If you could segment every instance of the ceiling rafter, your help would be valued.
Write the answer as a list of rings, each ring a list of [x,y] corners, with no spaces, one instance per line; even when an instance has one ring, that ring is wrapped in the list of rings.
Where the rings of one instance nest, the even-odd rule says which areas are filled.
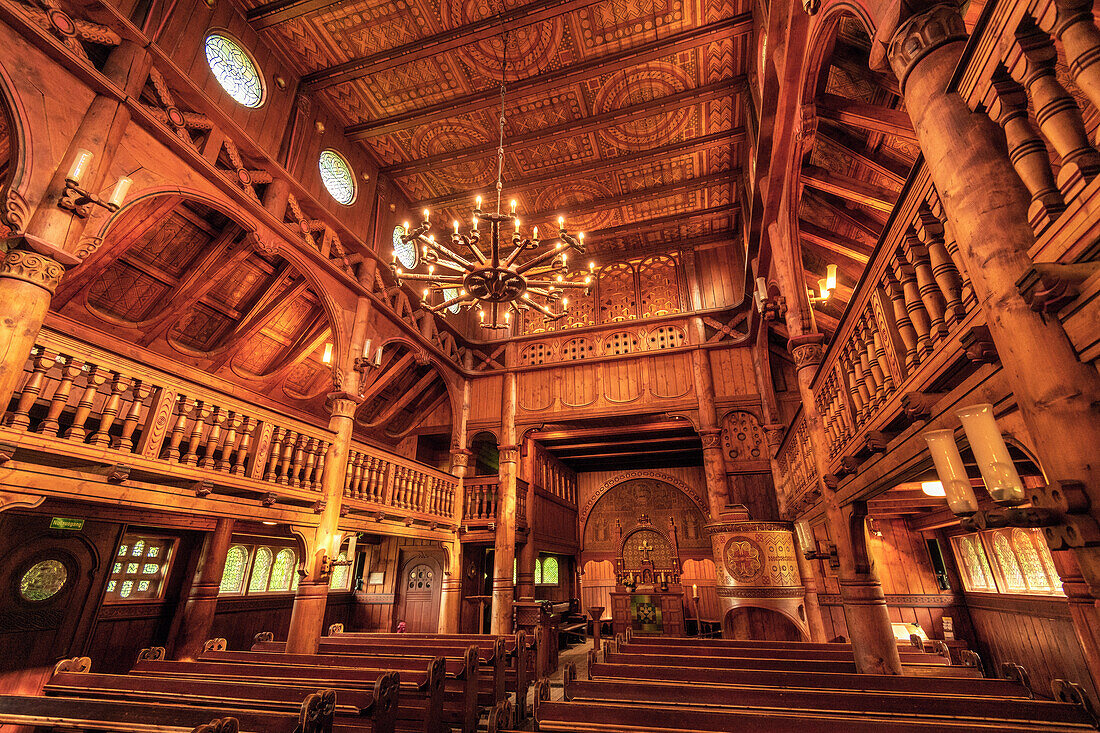
[[[405,354],[398,360],[390,366],[389,366],[376,378],[364,392],[360,401],[362,405],[374,399],[412,364],[415,357],[414,353],[410,351]]]
[[[625,50],[581,62],[553,71],[534,75],[511,84],[510,91],[518,98],[536,91],[545,92],[673,55],[709,43],[752,32],[753,26],[751,14],[746,13],[721,21],[678,33]],[[492,104],[499,94],[499,89],[492,87],[456,98],[371,121],[351,125],[345,128],[345,135],[354,140],[363,140],[450,118],[477,112]],[[315,90],[332,84],[310,85]],[[308,77],[303,81],[309,85]]]
[[[903,172],[902,167],[889,160],[883,154],[873,155],[862,141],[856,141],[852,136],[846,135],[842,129],[826,124],[818,127],[817,132],[818,136],[834,148],[852,158],[861,164],[888,178],[899,186],[904,183],[908,174],[908,168]]]
[[[745,86],[744,77],[737,77],[682,91],[619,109],[508,137],[508,144],[511,149],[547,144],[566,138],[592,133],[609,126],[626,124],[683,108],[703,104],[743,93]],[[489,141],[458,150],[445,152],[385,167],[379,173],[395,177],[419,174],[441,167],[476,162],[486,157],[494,156],[499,142]]]
[[[526,190],[550,182],[559,183],[588,179],[595,175],[613,172],[625,166],[642,165],[674,156],[693,154],[731,145],[744,139],[744,130],[740,128],[734,130],[726,130],[679,142],[605,159],[585,161],[560,169],[546,168],[539,173],[510,181],[506,180],[505,185],[509,193]],[[488,183],[485,189],[473,189],[449,194],[420,202],[419,205],[434,209],[473,200],[478,193],[488,194]]]
[[[429,369],[420,379],[390,403],[370,422],[365,425],[369,428],[376,428],[388,422],[410,403],[417,398],[432,384],[441,377],[434,369]]]
[[[341,4],[345,0],[274,0],[247,11],[246,19],[252,26],[254,30],[264,30],[309,14],[323,11],[333,6]]]
[[[804,185],[829,193],[854,203],[887,213],[892,210],[899,193],[852,177],[838,174],[815,166],[805,166],[802,170],[801,179]]]
[[[873,248],[862,243],[826,229],[806,220],[799,220],[799,228],[801,239],[805,242],[811,243],[823,249],[849,259],[862,265],[866,265],[869,260]]]
[[[824,207],[837,216],[844,222],[856,228],[874,239],[878,239],[884,227],[883,223],[871,216],[864,210],[854,209],[835,200],[830,196],[812,191],[807,191],[804,195],[808,194],[810,198]]]
[[[821,118],[863,130],[896,136],[914,142],[916,138],[910,118],[906,112],[899,110],[850,99],[837,95],[826,93],[819,96],[816,103],[816,111]]]
[[[593,245],[609,239],[614,239],[626,234],[644,234],[667,229],[678,226],[712,221],[727,216],[735,217],[739,207],[735,203],[703,209],[687,214],[679,213],[638,220],[630,223],[593,231],[586,235],[586,245]]]

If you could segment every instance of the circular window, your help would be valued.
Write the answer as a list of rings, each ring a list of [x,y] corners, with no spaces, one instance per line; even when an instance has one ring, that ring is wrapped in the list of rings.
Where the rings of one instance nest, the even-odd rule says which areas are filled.
[[[237,102],[247,107],[254,108],[261,106],[264,100],[264,85],[256,66],[249,54],[236,41],[225,35],[218,33],[213,33],[206,37],[205,46],[206,58],[213,74],[225,91]]]
[[[409,572],[408,588],[413,589],[431,589],[433,573],[429,567],[425,565],[418,565]]]
[[[339,203],[343,205],[350,205],[355,201],[357,192],[355,180],[347,161],[338,153],[332,150],[324,150],[319,157],[319,168],[322,182],[332,197]]]
[[[412,241],[405,242],[403,238],[407,232],[403,226],[399,225],[394,227],[392,239],[393,245],[393,249],[399,262],[407,269],[411,269],[415,268],[418,262],[418,254],[415,246]]]
[[[446,302],[453,299],[459,297],[460,292],[458,288],[445,288],[443,291],[443,297]],[[454,303],[446,309],[452,313],[457,314],[461,310],[459,303]]]
[[[55,559],[47,559],[35,563],[25,572],[20,580],[19,591],[22,598],[27,601],[38,602],[48,600],[57,594],[65,585],[68,575],[68,571],[63,563]]]

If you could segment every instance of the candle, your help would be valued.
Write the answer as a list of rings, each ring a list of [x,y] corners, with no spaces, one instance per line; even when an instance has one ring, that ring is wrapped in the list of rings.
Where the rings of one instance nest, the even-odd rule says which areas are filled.
[[[459,233],[459,229],[460,225],[458,220],[457,219],[453,221],[454,233],[457,236]]]
[[[475,209],[476,210],[480,211],[482,206],[482,198],[479,194],[476,198],[476,202]]]
[[[516,212],[517,206],[517,202],[514,198],[510,201],[510,205],[511,213],[514,215]]]
[[[536,225],[533,229],[533,239],[537,241],[539,237],[538,232],[538,226]]]
[[[425,224],[430,222],[430,213],[429,209],[425,208],[423,211],[424,220]]]
[[[564,231],[565,228],[564,223],[564,217],[559,215],[558,220],[558,225],[560,230]]]
[[[80,183],[90,166],[93,156],[91,152],[85,149],[78,149],[76,156],[72,164],[66,177],[66,180],[76,184]]]
[[[108,200],[108,204],[113,207],[120,208],[132,183],[132,179],[125,177],[121,177],[117,182]]]

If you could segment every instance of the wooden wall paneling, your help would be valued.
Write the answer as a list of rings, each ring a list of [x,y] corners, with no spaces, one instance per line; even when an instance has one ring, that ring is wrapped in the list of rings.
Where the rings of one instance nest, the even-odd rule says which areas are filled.
[[[757,399],[758,391],[753,370],[750,350],[746,348],[729,348],[727,349],[712,349],[707,352],[710,361],[717,400],[750,395]]]
[[[555,380],[548,378],[553,375],[554,371],[536,371],[532,372],[523,372],[518,375],[518,405],[519,409],[532,412],[551,410],[554,404],[554,396],[552,388]]]
[[[721,308],[733,306],[741,301],[743,294],[744,267],[740,263],[741,255],[728,243],[719,243],[698,248],[696,252],[696,271],[699,283],[703,309]]]
[[[254,634],[264,631],[271,631],[277,640],[286,640],[294,598],[293,593],[279,593],[224,597],[219,599],[211,631],[211,638],[226,638],[229,650],[247,650],[252,646]]]
[[[584,364],[570,367],[560,367],[562,391],[560,397],[562,406],[568,408],[580,408],[589,406],[596,402],[600,390],[597,365]]]
[[[604,362],[601,366],[602,370],[603,398],[609,402],[619,404],[631,403],[637,400],[642,396],[641,385],[641,377],[642,359],[626,359]]]
[[[581,580],[581,591],[580,595],[582,609],[598,606],[605,608],[600,619],[608,622],[611,618],[611,593],[615,587],[614,564],[609,560],[589,561],[584,564]]]
[[[539,551],[572,554],[578,551],[579,547],[577,532],[577,509],[568,506],[561,500],[542,489],[536,489],[533,516],[538,518],[533,531],[534,540]]]
[[[651,375],[649,382],[650,392],[654,398],[671,399],[677,399],[686,397],[694,392],[694,385],[690,362],[690,354],[658,354],[646,358]]]
[[[471,389],[471,411],[470,418],[471,428],[476,425],[491,424],[494,431],[499,430],[502,381],[502,377],[498,374],[472,380]],[[477,433],[472,429],[467,432],[471,438]]]

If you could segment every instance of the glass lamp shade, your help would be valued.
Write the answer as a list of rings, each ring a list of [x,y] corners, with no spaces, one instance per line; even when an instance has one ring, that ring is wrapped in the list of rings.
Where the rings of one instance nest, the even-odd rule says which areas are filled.
[[[996,422],[991,404],[985,403],[956,410],[976,459],[986,487],[994,501],[1015,504],[1025,501],[1025,490]]]
[[[945,430],[926,431],[923,435],[931,454],[950,509],[956,515],[972,515],[978,510],[977,500],[966,473],[964,465],[956,444],[953,430]]]
[[[812,552],[816,551],[816,543],[811,530],[808,524],[805,520],[800,520],[794,523],[795,531],[801,552]]]

